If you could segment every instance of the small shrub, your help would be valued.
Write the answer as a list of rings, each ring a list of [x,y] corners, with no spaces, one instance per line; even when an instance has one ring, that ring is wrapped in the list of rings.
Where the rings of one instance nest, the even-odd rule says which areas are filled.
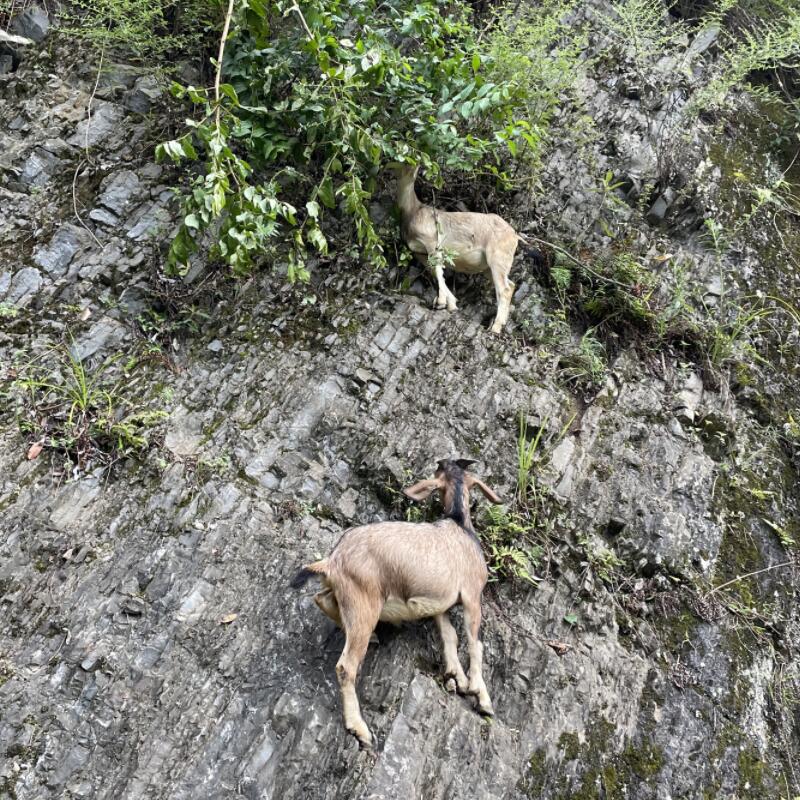
[[[692,99],[691,108],[693,112],[724,108],[733,89],[744,89],[754,95],[775,102],[785,102],[783,98],[763,84],[757,84],[750,79],[755,75],[778,71],[797,71],[800,67],[800,15],[791,4],[767,2],[768,9],[762,9],[756,14],[750,14],[746,8],[736,9],[737,4],[728,0],[721,0],[706,19],[707,24],[724,24],[721,29],[720,56],[716,59],[712,76]]]
[[[534,538],[535,526],[531,519],[517,512],[507,510],[501,506],[489,505],[486,509],[480,525],[480,537],[485,553],[490,574],[490,581],[514,579],[536,586],[541,579],[536,573],[543,563],[544,549]]]
[[[33,458],[43,449],[62,453],[80,473],[94,463],[106,463],[145,450],[150,446],[154,428],[167,413],[135,401],[127,372],[115,379],[110,376],[110,368],[119,358],[110,359],[91,373],[67,347],[54,352],[49,364],[38,361],[32,361],[20,367],[11,389],[20,430],[34,443],[28,457]]]
[[[206,47],[210,33],[220,27],[222,16],[221,0],[189,0],[183,3],[172,0],[70,0],[65,13],[65,32],[86,41],[98,50],[105,49],[138,61],[149,71],[156,69],[171,71],[175,54],[186,55],[199,54]]]
[[[774,336],[780,338],[782,334],[778,324],[781,320],[787,321],[793,330],[800,330],[800,310],[782,298],[767,295],[765,296],[748,296],[741,299],[741,304],[733,301],[725,303],[717,313],[717,321],[710,326],[707,338],[708,343],[706,352],[709,365],[712,369],[719,370],[733,363],[744,353],[753,361],[764,364],[769,363],[759,352],[756,340],[763,335]]]
[[[582,335],[577,349],[560,359],[560,375],[566,383],[592,393],[596,393],[602,386],[605,380],[607,369],[605,354],[605,349],[601,341],[596,337],[593,329],[589,329]]]
[[[517,445],[517,459],[518,463],[517,482],[517,497],[520,504],[527,506],[529,492],[533,493],[534,501],[536,497],[536,487],[533,479],[532,470],[537,459],[537,454],[542,435],[547,425],[547,417],[537,429],[532,439],[528,440],[527,420],[524,414],[520,411],[519,420],[519,431]]]
[[[593,320],[600,324],[616,318],[621,322],[642,327],[651,326],[655,318],[657,305],[655,299],[656,279],[653,273],[643,268],[636,257],[627,250],[613,254],[609,259],[599,259],[599,272],[604,276],[608,276],[609,281],[599,280],[582,302],[583,307]]]
[[[535,146],[528,142],[523,143],[518,170],[513,173],[520,182],[537,185],[541,145],[546,143],[554,115],[574,93],[577,74],[586,66],[579,61],[587,40],[584,31],[567,21],[578,4],[573,0],[546,0],[520,8],[518,3],[498,10],[488,41],[487,75],[497,84],[521,87],[517,115],[528,122]],[[516,147],[513,141],[508,145],[516,155]]]
[[[624,562],[609,548],[586,535],[578,535],[578,542],[584,557],[584,566],[588,567],[598,579],[607,584],[613,584]]]

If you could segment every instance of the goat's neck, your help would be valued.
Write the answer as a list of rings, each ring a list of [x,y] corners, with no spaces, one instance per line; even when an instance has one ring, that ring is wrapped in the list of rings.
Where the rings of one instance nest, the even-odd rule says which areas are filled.
[[[444,500],[444,515],[453,520],[467,531],[474,535],[474,529],[471,521],[470,512],[470,502],[468,492],[464,490],[463,485],[459,483],[454,486],[452,491],[446,493]]]
[[[422,205],[417,196],[415,190],[415,173],[408,173],[399,175],[397,182],[396,202],[404,218],[407,218],[414,214]]]

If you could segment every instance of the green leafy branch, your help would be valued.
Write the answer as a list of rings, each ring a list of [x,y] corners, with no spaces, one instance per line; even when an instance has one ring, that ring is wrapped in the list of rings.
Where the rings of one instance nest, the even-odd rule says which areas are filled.
[[[329,248],[326,215],[347,219],[364,261],[379,266],[385,263],[383,240],[368,210],[384,165],[391,161],[422,163],[435,178],[440,167],[466,170],[488,162],[489,172],[502,177],[498,159],[504,150],[517,153],[519,141],[537,148],[540,138],[530,124],[515,118],[514,107],[527,90],[520,83],[491,81],[491,55],[480,50],[465,8],[459,2],[443,8],[433,1],[311,0],[302,6],[282,0],[230,0],[213,89],[173,85],[173,93],[203,111],[199,119],[188,120],[186,133],[157,147],[157,156],[179,163],[202,161],[202,171],[193,177],[183,198],[183,219],[169,252],[168,271],[182,273],[205,238],[213,239],[212,253],[241,275],[269,257],[286,264],[289,280],[308,278],[309,250],[325,256]]]

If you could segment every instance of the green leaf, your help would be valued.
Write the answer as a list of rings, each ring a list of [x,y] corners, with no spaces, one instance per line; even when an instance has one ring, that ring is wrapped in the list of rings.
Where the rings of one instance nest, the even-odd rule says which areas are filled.
[[[251,10],[259,17],[263,19],[267,17],[267,6],[265,0],[248,0],[248,5]]]
[[[326,207],[331,209],[335,207],[335,201],[333,183],[330,176],[326,175],[318,188],[318,196]]]
[[[229,98],[233,102],[234,106],[239,106],[239,101],[238,96],[233,86],[226,83],[220,84],[220,92]]]
[[[200,223],[195,213],[192,213],[187,215],[184,219],[184,224],[187,228],[198,229],[200,228]]]
[[[473,54],[471,64],[473,72],[477,73],[480,67],[481,61],[480,57],[477,53]]]
[[[196,159],[196,153],[190,143],[188,143],[189,153],[186,152],[185,144],[177,140],[171,140],[158,145],[155,150],[156,160],[162,160],[166,157],[168,157],[177,164],[186,155],[193,154]]]
[[[205,102],[206,98],[205,94],[201,91],[198,90],[193,86],[186,87],[186,92],[189,96],[193,103],[199,104]]]
[[[571,626],[575,626],[578,620],[577,615],[573,614],[566,614],[563,618],[565,622]]]
[[[328,244],[326,239],[319,228],[314,226],[308,230],[307,235],[308,240],[315,246],[319,253],[323,254],[327,254],[328,250]]]
[[[306,209],[309,216],[313,219],[318,219],[320,210],[319,204],[315,201],[308,201],[306,204]]]

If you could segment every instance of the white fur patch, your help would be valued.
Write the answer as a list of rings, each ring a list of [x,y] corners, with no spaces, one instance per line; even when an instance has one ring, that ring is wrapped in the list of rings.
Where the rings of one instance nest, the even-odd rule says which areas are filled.
[[[438,615],[447,610],[450,606],[440,599],[423,597],[412,597],[407,602],[395,597],[389,597],[384,604],[380,617],[381,621],[396,623],[420,619]]]

